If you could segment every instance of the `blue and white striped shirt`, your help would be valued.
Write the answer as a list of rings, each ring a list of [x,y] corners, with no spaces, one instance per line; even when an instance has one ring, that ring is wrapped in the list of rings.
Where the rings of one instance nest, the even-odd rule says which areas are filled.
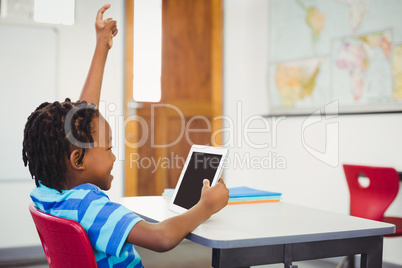
[[[79,222],[87,232],[90,241],[93,247],[98,267],[142,267],[141,258],[134,248],[133,245],[125,242],[128,235],[133,226],[142,219],[131,211],[119,204],[111,202],[106,194],[98,187],[92,184],[82,184],[70,190],[63,190],[61,194],[57,190],[41,185],[31,192],[31,197],[37,208],[46,213],[60,217],[70,219]]]

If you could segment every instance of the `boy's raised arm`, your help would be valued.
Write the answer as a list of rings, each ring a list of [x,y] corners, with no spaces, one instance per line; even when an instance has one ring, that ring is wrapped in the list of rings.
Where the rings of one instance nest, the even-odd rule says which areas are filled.
[[[81,93],[80,100],[99,105],[101,89],[104,71],[107,55],[109,51],[113,44],[113,37],[117,35],[118,29],[117,31],[116,21],[109,18],[104,20],[103,15],[106,10],[110,8],[110,4],[106,4],[98,11],[95,24],[97,41],[95,50],[90,67],[86,80]]]

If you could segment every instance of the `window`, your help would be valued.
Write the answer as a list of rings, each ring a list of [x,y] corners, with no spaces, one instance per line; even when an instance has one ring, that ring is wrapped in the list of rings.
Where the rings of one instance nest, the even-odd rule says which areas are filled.
[[[134,70],[133,87],[133,96],[135,101],[142,102],[159,102],[161,98],[161,0],[134,0],[134,61],[133,66]]]
[[[56,1],[52,0],[34,0],[34,12],[33,18],[35,22],[48,23],[55,24],[74,25],[74,18],[75,0],[60,0]]]
[[[73,25],[75,20],[75,0],[4,0],[0,0],[0,13],[2,18],[27,22],[31,22],[32,21],[42,23],[56,24]]]

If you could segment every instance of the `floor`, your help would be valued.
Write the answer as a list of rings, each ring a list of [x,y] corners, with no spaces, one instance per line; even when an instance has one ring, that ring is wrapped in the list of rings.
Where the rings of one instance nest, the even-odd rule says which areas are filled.
[[[140,248],[136,248],[142,259],[145,268],[168,268],[172,267],[179,268],[200,268],[211,267],[211,256],[212,254],[211,249],[194,243],[189,241],[186,241],[181,243],[177,248],[165,253],[156,253],[146,249]],[[335,268],[336,264],[319,260],[320,261],[313,261],[294,263],[298,265],[299,268]],[[284,268],[284,264],[275,264],[271,265],[252,266],[254,267],[263,268]]]
[[[299,268],[333,268],[337,267],[333,264],[330,264],[322,261],[315,261],[311,262],[304,262],[294,263],[297,264]],[[193,268],[198,267],[211,267],[209,266],[178,266],[163,264],[165,265],[157,266],[144,266],[145,268],[154,267],[170,267],[168,268],[179,267]],[[280,264],[274,264],[272,265],[254,266],[252,267],[265,268],[283,268],[284,266]],[[47,268],[50,266],[46,265],[36,265],[34,266],[19,266],[17,267],[36,268]]]
[[[142,248],[136,248],[142,259],[144,267],[149,268],[200,268],[211,267],[211,249],[186,240],[181,243],[181,244],[171,251],[164,253],[158,253]],[[299,268],[335,268],[336,264],[328,262],[324,260],[317,260],[315,261],[309,261],[294,263],[298,265]],[[48,264],[38,264],[36,265],[14,266],[7,266],[10,267],[43,268],[48,268]],[[275,264],[271,265],[254,266],[260,268],[283,268],[284,264]]]

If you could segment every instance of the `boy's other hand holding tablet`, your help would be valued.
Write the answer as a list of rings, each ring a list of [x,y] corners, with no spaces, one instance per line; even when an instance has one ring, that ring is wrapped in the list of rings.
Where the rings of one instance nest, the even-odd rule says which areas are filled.
[[[215,185],[211,187],[208,179],[204,179],[201,198],[197,204],[187,211],[177,216],[168,219],[159,223],[150,223],[143,221],[137,223],[130,232],[127,238],[127,242],[159,252],[163,252],[172,249],[180,243],[186,236],[214,214],[226,206],[229,199],[229,191],[222,180],[221,180]]]
[[[209,209],[212,213],[213,214],[219,211],[227,205],[229,198],[229,191],[226,187],[222,179],[219,180],[217,184],[213,187],[210,187],[210,182],[208,179],[204,179],[200,202],[203,206],[204,205],[209,208]]]

